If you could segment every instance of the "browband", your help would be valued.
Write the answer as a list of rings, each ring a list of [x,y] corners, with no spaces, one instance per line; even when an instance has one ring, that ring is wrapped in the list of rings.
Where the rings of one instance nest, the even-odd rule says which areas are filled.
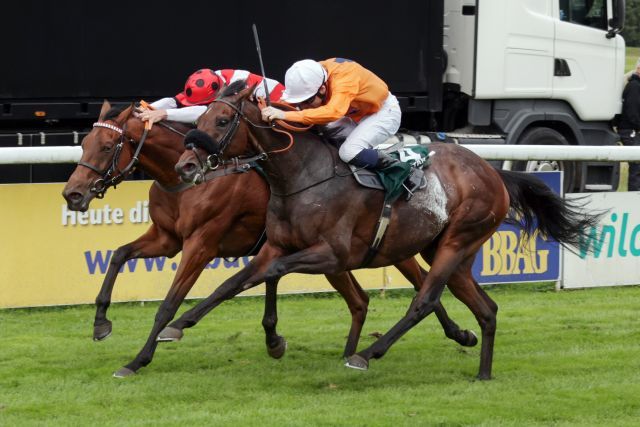
[[[119,133],[120,135],[124,135],[124,131],[120,128],[112,124],[104,122],[95,122],[94,124],[93,122],[93,127],[101,127],[109,129]]]

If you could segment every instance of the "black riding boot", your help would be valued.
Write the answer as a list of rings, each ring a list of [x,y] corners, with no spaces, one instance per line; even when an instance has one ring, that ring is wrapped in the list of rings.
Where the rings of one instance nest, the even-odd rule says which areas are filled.
[[[375,169],[379,170],[384,169],[394,164],[399,163],[399,161],[388,154],[380,151],[378,151],[378,160],[375,166]]]

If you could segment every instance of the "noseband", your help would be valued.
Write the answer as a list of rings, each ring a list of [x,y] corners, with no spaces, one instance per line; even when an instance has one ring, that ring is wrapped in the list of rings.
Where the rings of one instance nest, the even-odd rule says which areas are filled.
[[[99,121],[93,124],[93,128],[98,127],[109,129],[120,134],[120,138],[118,143],[115,148],[114,153],[109,166],[105,169],[101,170],[91,164],[81,161],[77,162],[78,166],[82,166],[91,170],[101,176],[93,182],[89,191],[95,194],[95,198],[102,199],[108,188],[113,186],[114,188],[125,179],[128,174],[132,172],[139,161],[139,154],[146,139],[149,130],[145,128],[141,139],[137,146],[132,158],[128,165],[121,171],[118,166],[119,159],[125,143],[126,136],[126,124],[121,128],[113,124]],[[134,139],[128,138],[128,140],[131,144],[135,144]]]
[[[219,148],[217,153],[212,153],[203,161],[195,148],[195,144],[187,144],[185,148],[192,151],[199,163],[203,173],[210,171],[214,171],[221,166],[223,167],[219,174],[213,174],[210,172],[206,174],[207,181],[221,175],[226,175],[232,173],[240,173],[248,171],[257,160],[266,160],[268,156],[264,151],[255,156],[249,157],[236,157],[229,160],[223,160],[221,157],[226,149],[231,143],[233,138],[238,130],[241,119],[245,120],[248,124],[255,128],[268,129],[272,129],[272,125],[260,125],[253,122],[249,119],[243,111],[244,105],[244,98],[239,107],[224,99],[216,99],[210,104],[209,108],[216,102],[222,103],[232,108],[235,112],[226,132],[217,142]],[[226,166],[231,166],[231,170],[227,170]]]

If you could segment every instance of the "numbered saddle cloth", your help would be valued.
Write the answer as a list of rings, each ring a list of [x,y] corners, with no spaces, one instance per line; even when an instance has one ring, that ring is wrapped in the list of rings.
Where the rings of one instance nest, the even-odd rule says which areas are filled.
[[[358,183],[366,187],[384,190],[386,194],[385,200],[394,200],[399,197],[403,190],[403,184],[411,172],[411,167],[422,168],[426,168],[429,163],[429,150],[427,145],[415,144],[400,145],[400,148],[396,148],[397,144],[386,148],[383,144],[377,147],[391,156],[399,160],[401,163],[396,163],[384,169],[373,171],[366,169],[359,169],[350,164],[350,166]]]

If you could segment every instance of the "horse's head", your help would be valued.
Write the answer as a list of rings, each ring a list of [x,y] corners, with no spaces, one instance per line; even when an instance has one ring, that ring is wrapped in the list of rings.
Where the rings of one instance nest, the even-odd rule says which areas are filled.
[[[255,128],[264,127],[260,119],[260,112],[256,104],[248,99],[255,89],[255,85],[246,88],[246,81],[242,80],[233,83],[222,91],[221,95],[215,100],[199,118],[197,129],[189,131],[183,143],[187,149],[182,155],[175,168],[185,182],[201,183],[206,172],[219,166],[221,161],[247,154],[254,154],[260,150],[248,126]]]
[[[132,116],[133,104],[123,110],[112,107],[106,100],[102,107],[98,120],[92,129],[82,142],[82,155],[78,165],[67,182],[62,194],[66,201],[70,210],[87,211],[90,201],[95,197],[102,198],[108,187],[117,184],[124,178],[127,166],[134,154],[134,145],[126,142],[132,139],[131,133],[135,129],[128,129],[125,124]]]

